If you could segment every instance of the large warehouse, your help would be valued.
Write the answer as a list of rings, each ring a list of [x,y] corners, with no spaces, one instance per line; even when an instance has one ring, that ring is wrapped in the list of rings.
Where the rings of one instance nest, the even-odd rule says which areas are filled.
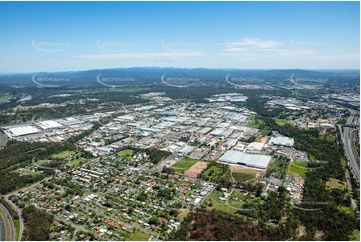
[[[63,125],[57,122],[52,120],[47,120],[49,121],[43,121],[36,124],[42,129],[45,130],[50,129],[59,128],[63,127]]]
[[[272,138],[270,139],[269,144],[275,145],[286,146],[293,146],[294,144],[294,140],[293,138],[285,137],[275,137],[277,138]]]
[[[30,126],[23,126],[19,127],[11,128],[9,130],[12,136],[15,137],[27,135],[39,133],[41,132],[36,128],[32,126],[28,125]]]
[[[230,164],[235,164],[252,167],[261,169],[265,169],[267,168],[270,161],[271,161],[271,157],[270,156],[262,155],[258,155],[248,154],[246,153],[233,150],[229,150],[221,157],[220,158],[218,162],[220,162]]]

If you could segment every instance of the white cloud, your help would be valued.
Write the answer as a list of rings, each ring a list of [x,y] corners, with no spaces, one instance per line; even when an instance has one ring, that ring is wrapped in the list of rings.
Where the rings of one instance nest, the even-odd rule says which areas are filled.
[[[179,57],[189,57],[202,56],[205,54],[199,51],[190,51],[188,52],[167,52],[147,53],[133,53],[101,54],[96,54],[78,55],[72,56],[73,58],[78,59],[90,59],[99,60],[116,59],[125,58],[132,59],[145,58],[166,57],[174,58]]]
[[[244,38],[240,41],[237,41],[231,42],[227,39],[226,43],[220,44],[226,46],[226,51],[238,51],[255,50],[272,49],[280,46],[283,45],[279,42],[271,40],[264,40],[257,38]]]

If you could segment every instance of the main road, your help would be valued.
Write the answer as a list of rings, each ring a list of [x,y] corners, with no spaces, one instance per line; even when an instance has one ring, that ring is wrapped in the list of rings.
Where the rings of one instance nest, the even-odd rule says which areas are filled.
[[[10,214],[6,208],[0,203],[0,210],[1,208],[4,212],[6,217],[5,218],[4,217],[2,222],[5,223],[5,219],[6,221],[7,219],[10,226],[10,241],[15,241],[15,230],[14,223]],[[2,235],[3,237],[5,236],[3,235]]]
[[[5,222],[2,216],[0,214],[0,241],[6,241],[6,235]]]
[[[351,168],[351,169],[356,177],[357,181],[360,182],[360,169],[358,165],[357,159],[352,149],[353,145],[351,140],[352,134],[351,136],[352,129],[349,127],[344,127],[343,137],[344,147],[347,159],[348,162]],[[348,110],[352,113],[351,114],[347,121],[347,124],[351,124],[353,120],[356,113],[354,110],[350,109]]]

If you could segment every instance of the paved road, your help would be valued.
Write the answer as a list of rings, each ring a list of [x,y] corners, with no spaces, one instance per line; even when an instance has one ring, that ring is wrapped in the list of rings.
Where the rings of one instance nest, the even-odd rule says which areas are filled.
[[[2,216],[0,216],[0,241],[6,241],[6,235],[5,222]]]
[[[359,169],[356,157],[352,150],[352,145],[351,140],[352,134],[351,136],[352,129],[349,127],[344,127],[344,131],[343,136],[344,147],[346,155],[347,160],[351,168],[351,169],[355,175],[359,183],[360,181],[360,169]],[[351,112],[351,116],[348,118],[347,123],[347,124],[351,124],[353,120],[356,113],[354,110],[350,109],[348,110]]]
[[[6,201],[10,204],[15,211],[17,211],[19,217],[20,225],[20,229],[18,237],[18,241],[21,241],[24,228],[24,225],[23,220],[21,214],[22,216],[22,209],[18,208],[9,198],[8,196],[9,195],[5,196]]]
[[[0,210],[1,208],[4,212],[6,216],[6,218],[9,222],[10,226],[10,241],[15,241],[15,230],[14,223],[10,214],[6,208],[1,204],[0,205]]]
[[[349,179],[350,179],[349,171],[347,170],[345,171],[346,179],[349,191],[352,193],[353,191],[352,192],[352,187]],[[355,201],[352,197],[352,195],[350,196],[351,200],[351,205],[354,210],[357,208],[356,202]]]

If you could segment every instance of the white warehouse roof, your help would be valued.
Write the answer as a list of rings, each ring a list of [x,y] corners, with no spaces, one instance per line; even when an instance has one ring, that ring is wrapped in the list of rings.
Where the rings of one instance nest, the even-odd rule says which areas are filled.
[[[44,130],[49,129],[61,127],[63,127],[63,125],[57,122],[52,120],[47,120],[49,121],[44,121],[37,123],[38,126]]]
[[[40,131],[36,128],[32,126],[21,126],[23,127],[18,127],[9,129],[11,133],[12,133],[14,137],[19,136],[27,135],[31,134],[40,133]]]
[[[286,146],[293,146],[294,144],[294,140],[293,138],[285,137],[277,137],[275,138],[271,138],[270,142],[269,142],[270,144]]]
[[[230,150],[225,153],[219,160],[220,162],[224,162],[234,164],[244,165],[257,168],[266,169],[271,159],[271,157],[270,156],[262,155],[258,155],[248,154],[241,152],[233,150]]]

